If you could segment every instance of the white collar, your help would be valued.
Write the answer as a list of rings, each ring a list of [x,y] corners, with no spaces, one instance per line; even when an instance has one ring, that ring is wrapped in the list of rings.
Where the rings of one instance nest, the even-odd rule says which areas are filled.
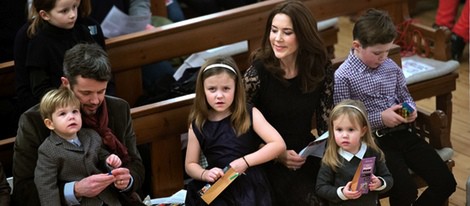
[[[362,160],[364,156],[367,149],[367,147],[366,143],[362,142],[361,141],[361,146],[359,150],[356,154],[353,154],[344,150],[341,148],[338,149],[338,151],[339,155],[346,159],[347,161],[351,161],[351,159],[355,156],[360,159]]]

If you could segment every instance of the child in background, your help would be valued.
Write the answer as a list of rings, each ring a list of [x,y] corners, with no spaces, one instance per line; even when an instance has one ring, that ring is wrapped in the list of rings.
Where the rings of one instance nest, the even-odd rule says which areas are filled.
[[[353,35],[352,48],[347,58],[335,72],[334,98],[334,102],[338,103],[345,99],[355,99],[363,102],[368,112],[368,119],[379,146],[384,151],[387,166],[393,176],[394,186],[388,193],[391,206],[421,205],[425,206],[436,205],[442,205],[456,189],[456,181],[444,162],[434,149],[424,139],[417,136],[412,123],[417,117],[416,105],[408,90],[402,69],[391,59],[387,57],[397,35],[396,28],[391,18],[386,12],[374,9],[370,9],[357,19],[353,29]],[[416,184],[410,173],[409,169],[424,179],[429,186],[417,199],[418,193]],[[405,118],[396,112],[401,109],[404,102],[414,110]]]
[[[360,101],[354,100],[344,100],[335,107],[330,114],[329,125],[329,132],[330,136],[328,140],[327,146],[317,178],[316,187],[316,191],[319,196],[328,200],[330,206],[339,205],[366,205],[370,206],[374,205],[378,205],[378,196],[379,192],[386,192],[392,187],[393,183],[392,177],[385,163],[384,154],[376,144],[371,132],[365,107]],[[372,172],[371,180],[368,184],[368,194],[362,194],[360,190],[352,191],[351,185],[356,169],[359,165],[362,159],[367,157],[375,157],[375,166]]]
[[[20,50],[27,46],[24,61],[25,72],[21,75],[28,75],[28,77],[20,77],[24,80],[28,80],[29,88],[34,98],[35,103],[39,102],[42,96],[49,90],[58,88],[61,84],[60,78],[63,76],[63,60],[66,51],[79,43],[99,43],[104,49],[104,38],[92,35],[98,32],[99,27],[93,27],[87,26],[85,16],[86,8],[78,9],[80,4],[87,4],[89,8],[89,1],[85,0],[81,1],[73,0],[34,0],[31,9],[31,22],[27,30],[27,35],[30,40],[22,39],[27,42],[19,42],[19,46],[14,48]],[[15,59],[23,60],[22,57],[15,55]]]
[[[198,75],[196,86],[196,96],[189,119],[188,143],[185,164],[186,173],[194,179],[189,185],[186,200],[186,205],[206,205],[197,192],[208,182],[213,183],[224,174],[223,169],[228,165],[241,175],[230,184],[210,205],[272,205],[270,195],[269,184],[262,169],[259,165],[273,159],[286,149],[285,144],[280,135],[266,120],[259,110],[246,104],[246,99],[240,72],[232,58],[228,57],[217,57],[208,60],[202,67]],[[208,169],[202,168],[199,162],[201,152],[206,156],[208,164]]]
[[[81,129],[82,123],[80,111],[80,103],[72,91],[65,87],[53,90],[45,94],[40,103],[40,112],[44,120],[44,124],[51,130],[51,134],[41,145],[38,150],[38,158],[37,165],[35,169],[35,183],[40,197],[41,205],[67,205],[60,197],[58,184],[62,184],[79,180],[93,174],[112,175],[112,169],[117,168],[121,166],[121,161],[119,157],[113,154],[110,155],[106,150],[101,148],[102,142],[101,138],[94,130],[85,128]],[[116,192],[112,192],[110,186],[95,198],[82,197],[79,203],[85,205],[121,205]],[[73,187],[69,188],[65,186],[64,190],[68,189],[73,190]],[[103,171],[111,171],[108,173],[103,173]],[[115,182],[116,188],[121,189],[118,186]],[[108,183],[113,183],[114,179]]]

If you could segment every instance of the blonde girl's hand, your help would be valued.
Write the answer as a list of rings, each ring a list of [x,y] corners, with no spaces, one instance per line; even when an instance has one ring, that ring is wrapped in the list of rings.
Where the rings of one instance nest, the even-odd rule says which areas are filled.
[[[342,192],[347,199],[355,199],[359,198],[362,194],[361,191],[357,190],[358,191],[352,191],[351,188],[352,183],[350,180],[342,190]]]
[[[209,170],[204,170],[201,174],[201,180],[206,182],[210,182],[210,183],[214,182],[224,175],[224,173],[222,169],[215,167]]]
[[[382,183],[380,179],[376,176],[372,174],[371,179],[371,180],[368,185],[370,191],[374,191],[378,188],[382,186]]]
[[[122,163],[120,159],[117,155],[113,154],[112,154],[107,157],[109,158],[106,158],[106,163],[112,167],[114,168],[118,168],[120,167]]]
[[[249,164],[246,160],[242,159],[245,157],[241,157],[241,158],[236,159],[230,163],[230,167],[234,169],[237,173],[241,174],[245,172],[251,165],[247,165]]]

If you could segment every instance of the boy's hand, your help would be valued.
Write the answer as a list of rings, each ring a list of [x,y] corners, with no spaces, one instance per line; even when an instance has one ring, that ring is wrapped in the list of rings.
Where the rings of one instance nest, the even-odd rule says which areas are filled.
[[[120,159],[117,155],[113,154],[112,154],[106,159],[106,163],[114,168],[118,168],[120,167],[122,163]]]
[[[415,121],[418,115],[417,116],[417,111],[415,110],[408,116],[409,117],[405,119],[405,123],[410,123]]]
[[[372,174],[371,176],[371,180],[368,185],[369,187],[369,191],[374,191],[378,188],[382,186],[382,183],[379,178]]]
[[[387,109],[381,113],[382,120],[386,127],[392,128],[397,126],[400,124],[405,123],[408,121],[400,115],[396,113],[396,110],[400,109],[403,107],[400,105],[393,105],[393,106]],[[413,112],[416,113],[416,112],[417,111]]]
[[[352,191],[351,187],[352,183],[350,180],[343,189],[342,192],[344,196],[348,199],[355,199],[359,198],[362,194],[360,190],[354,191]]]

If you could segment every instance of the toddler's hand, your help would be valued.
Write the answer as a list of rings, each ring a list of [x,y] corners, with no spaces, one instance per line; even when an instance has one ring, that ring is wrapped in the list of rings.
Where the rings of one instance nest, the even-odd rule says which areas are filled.
[[[382,183],[378,177],[372,174],[371,179],[371,180],[368,185],[369,187],[369,191],[373,191],[382,186]]]
[[[106,159],[106,163],[114,168],[118,168],[120,167],[122,163],[120,159],[117,155],[113,154],[112,154]]]

